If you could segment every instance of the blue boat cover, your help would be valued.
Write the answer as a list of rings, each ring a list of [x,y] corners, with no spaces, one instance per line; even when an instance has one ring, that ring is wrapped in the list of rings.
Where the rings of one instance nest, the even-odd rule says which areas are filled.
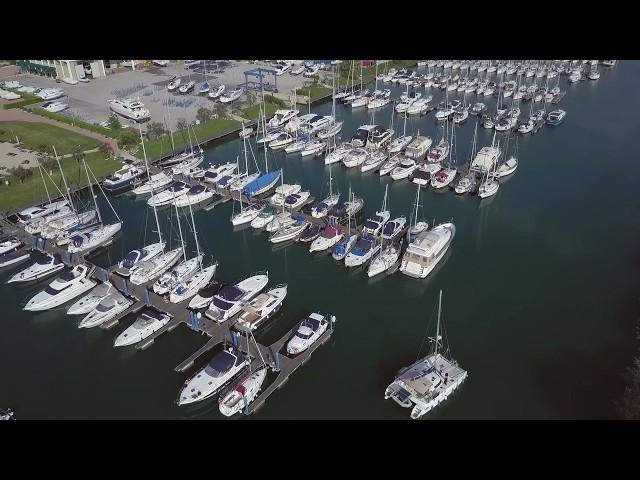
[[[275,171],[269,172],[261,176],[255,180],[251,182],[244,187],[244,192],[246,196],[250,198],[254,193],[259,191],[268,185],[272,184],[275,180],[279,178],[281,171],[277,170]]]

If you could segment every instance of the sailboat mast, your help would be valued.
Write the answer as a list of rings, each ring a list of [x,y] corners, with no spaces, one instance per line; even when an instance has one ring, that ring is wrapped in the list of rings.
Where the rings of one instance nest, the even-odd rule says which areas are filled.
[[[162,245],[162,240],[161,231],[154,198],[155,198],[154,193],[154,189],[152,186],[151,191],[151,199],[153,206],[154,214],[157,227],[158,231],[159,241]],[[151,180],[147,156],[141,129],[139,125],[139,130],[145,164],[147,171],[147,175],[150,182]],[[164,254],[164,245],[162,248]]]
[[[45,179],[43,174],[42,169],[40,162],[40,161],[38,158],[36,159],[40,174],[42,179],[46,194],[50,204],[52,203],[51,200],[48,189],[46,185]]]
[[[94,193],[92,183],[89,174],[85,159],[83,157],[83,162],[85,169],[90,189],[92,198],[93,198],[94,203],[99,222],[102,223],[102,220],[99,208],[97,202],[96,197]]]
[[[440,328],[441,314],[441,306],[442,294],[442,290],[440,290],[439,295],[438,317],[437,326],[436,339],[435,344],[435,348],[434,359],[436,358],[438,353],[439,335]]]
[[[182,232],[179,213],[177,205],[176,206],[174,201],[174,205],[176,212],[176,217],[178,225],[180,238],[182,247],[184,261],[185,260],[186,262],[187,258],[186,251],[184,242]]]
[[[198,238],[194,219],[193,214],[191,203],[189,203],[189,207],[193,228],[194,236],[196,244],[197,252],[197,257],[199,260],[200,256],[200,251]],[[201,272],[203,270],[202,265],[202,261],[198,260]]]
[[[72,210],[77,214],[77,212],[73,203],[70,191],[62,168],[60,162],[55,145],[53,147],[54,154],[59,168],[61,173],[65,188]]]

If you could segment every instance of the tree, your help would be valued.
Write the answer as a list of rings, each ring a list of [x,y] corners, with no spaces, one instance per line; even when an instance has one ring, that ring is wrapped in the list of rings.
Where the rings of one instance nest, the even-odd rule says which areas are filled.
[[[176,122],[176,129],[179,130],[185,130],[187,127],[187,120],[184,118],[178,118]]]
[[[210,120],[213,115],[213,111],[209,109],[204,107],[202,107],[198,109],[196,117],[201,123],[204,123]]]
[[[21,183],[23,183],[25,179],[32,175],[33,171],[30,169],[19,166],[17,167],[13,167],[10,169],[8,171],[11,177],[18,179]]]
[[[108,121],[109,127],[112,130],[121,130],[122,126],[118,118],[115,114],[113,114],[109,117]]]
[[[226,117],[227,113],[227,110],[223,103],[215,103],[214,107],[216,118],[222,118]]]
[[[165,133],[165,129],[163,124],[159,122],[151,122],[147,124],[147,134],[151,140],[151,138],[157,138],[161,136]]]
[[[104,154],[109,157],[112,157],[114,153],[113,148],[111,144],[107,142],[105,142],[100,144],[99,150]]]
[[[52,157],[48,155],[44,154],[39,154],[38,157],[38,161],[42,168],[46,170],[50,171],[57,167],[57,161]]]
[[[77,164],[78,163],[82,160],[83,156],[83,152],[81,147],[79,145],[75,145],[72,149],[71,154],[72,154],[72,158],[76,160]]]
[[[125,148],[137,144],[139,140],[139,138],[137,134],[129,129],[124,129],[119,136],[118,144],[121,148]]]

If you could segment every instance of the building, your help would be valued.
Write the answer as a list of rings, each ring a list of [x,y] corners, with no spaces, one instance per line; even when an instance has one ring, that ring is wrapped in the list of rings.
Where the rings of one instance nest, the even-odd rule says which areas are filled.
[[[94,78],[103,77],[114,72],[115,68],[119,66],[132,68],[134,71],[138,61],[129,60],[125,61],[121,60],[17,60],[16,65],[25,71],[56,78],[68,78],[76,79],[85,77],[90,78]]]

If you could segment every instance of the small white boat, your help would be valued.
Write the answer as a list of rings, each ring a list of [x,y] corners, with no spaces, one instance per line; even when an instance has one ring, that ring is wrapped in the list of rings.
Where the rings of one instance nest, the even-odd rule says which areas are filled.
[[[276,207],[280,207],[284,205],[285,200],[287,196],[291,195],[296,194],[301,191],[301,185],[297,184],[282,184],[275,188],[275,193],[269,199],[270,204]]]
[[[118,222],[113,224],[103,225],[91,231],[72,236],[71,241],[68,246],[68,251],[71,253],[77,253],[86,252],[109,243],[116,234],[121,230],[122,222]]]
[[[370,263],[367,270],[368,277],[371,278],[386,271],[399,260],[401,250],[397,245],[391,244],[384,248]]]
[[[78,265],[72,269],[63,273],[53,281],[43,290],[34,296],[28,301],[23,310],[30,311],[39,311],[48,310],[57,306],[61,305],[93,288],[96,284],[94,281],[87,278],[90,272],[86,265]]]
[[[196,83],[195,81],[189,81],[186,83],[181,85],[178,90],[181,94],[186,94],[191,92],[194,90]]]
[[[175,165],[172,169],[172,175],[184,175],[193,168],[199,166],[204,160],[204,154],[200,148],[200,153],[192,156]]]
[[[280,133],[277,137],[268,144],[269,148],[273,150],[279,150],[283,149],[288,145],[295,141],[295,137],[287,133]]]
[[[404,156],[408,158],[412,159],[416,161],[422,160],[429,150],[432,144],[432,140],[431,137],[418,135],[405,149]]]
[[[364,235],[358,240],[345,257],[345,267],[354,267],[362,265],[372,258],[381,248],[380,243],[374,238],[368,235]]]
[[[54,256],[46,253],[38,252],[34,252],[35,262],[28,267],[12,276],[6,283],[24,282],[38,280],[56,273],[64,269],[65,265],[58,256]]]
[[[216,99],[222,96],[226,89],[226,86],[223,84],[220,85],[212,88],[208,95],[210,99]]]
[[[513,174],[517,168],[518,164],[516,157],[510,157],[509,159],[498,167],[494,174],[495,179]]]
[[[155,279],[178,262],[182,256],[183,252],[181,248],[176,248],[176,249],[163,253],[148,261],[140,262],[131,274],[130,279],[131,283],[138,285],[143,284]]]
[[[129,252],[118,264],[119,274],[125,276],[129,276],[131,272],[133,272],[141,262],[148,261],[154,258],[162,253],[165,246],[165,242],[158,242],[156,243],[150,244],[140,249],[136,249]]]
[[[335,322],[335,316],[327,317],[318,313],[313,313],[301,322],[296,332],[287,344],[286,349],[288,355],[297,355],[308,349],[314,343],[318,340],[327,329],[329,325],[329,321]]]
[[[389,144],[388,151],[390,154],[399,153],[409,145],[413,141],[413,136],[409,135],[405,135],[395,139]]]
[[[267,207],[260,212],[251,222],[252,228],[259,229],[266,227],[271,221],[273,221],[276,215],[276,210],[272,207]]]
[[[301,155],[304,156],[315,155],[321,152],[325,148],[326,144],[323,140],[314,140],[307,143],[301,151]]]
[[[23,242],[19,240],[14,238],[10,238],[2,242],[0,242],[0,255],[4,254],[6,253],[17,249],[24,245],[24,243]]]
[[[171,317],[167,314],[148,309],[142,313],[134,322],[134,323],[121,333],[114,341],[114,347],[119,347],[133,345],[145,339],[168,323]]]
[[[206,286],[200,289],[197,293],[191,300],[188,305],[188,308],[193,310],[200,309],[204,309],[208,307],[213,299],[216,293],[220,290],[221,286],[219,282],[214,281]]]
[[[294,217],[296,222],[288,226],[282,228],[273,233],[269,239],[270,243],[280,243],[292,240],[298,237],[310,224],[310,222],[304,220],[304,217],[298,216],[300,217]]]
[[[338,224],[333,224],[326,227],[322,232],[311,244],[309,250],[311,252],[327,250],[335,245],[344,238],[344,228]]]
[[[379,170],[379,175],[382,176],[388,174],[396,168],[401,161],[401,160],[405,158],[403,155],[395,155],[389,159],[383,164],[381,166]]]
[[[333,137],[338,134],[341,130],[343,125],[342,121],[338,122],[335,122],[326,128],[320,129],[317,133],[317,137],[322,140],[326,140]]]
[[[62,102],[54,101],[44,106],[44,109],[52,113],[57,113],[65,110],[69,107],[68,106],[67,104]]]
[[[392,240],[402,232],[406,226],[407,220],[405,216],[401,216],[393,219],[393,220],[386,222],[382,230],[381,235],[382,239],[387,240]]]
[[[317,218],[322,218],[326,216],[329,210],[339,202],[340,194],[336,192],[335,194],[331,194],[323,200],[312,207],[311,213],[312,217]]]
[[[360,147],[354,148],[344,155],[342,162],[345,167],[350,168],[361,166],[365,162],[369,155],[369,151],[367,149]]]
[[[309,191],[300,191],[297,193],[291,194],[286,196],[284,200],[284,207],[290,210],[294,210],[299,208],[307,202],[311,195]]]
[[[232,348],[227,349],[229,350],[224,350],[215,355],[208,365],[197,373],[185,383],[179,395],[178,405],[190,404],[207,399],[219,392],[222,388],[245,368],[250,364],[249,360],[245,359],[241,354]]]
[[[324,158],[325,165],[328,165],[340,162],[352,149],[353,151],[353,146],[349,143],[344,143],[337,147],[332,151],[326,155],[325,160]]]
[[[282,284],[266,292],[260,294],[254,298],[247,304],[243,307],[238,320],[235,325],[246,331],[254,331],[277,312],[282,305],[287,294],[287,285]]]
[[[454,168],[446,168],[439,171],[432,176],[431,181],[431,186],[436,189],[443,188],[449,186],[454,179],[458,171]]]
[[[242,95],[243,91],[242,89],[236,89],[229,91],[219,97],[220,102],[223,103],[230,103],[238,99]]]
[[[99,284],[85,295],[71,305],[67,310],[67,314],[72,315],[85,315],[94,310],[103,298],[116,290],[114,286],[109,282],[105,282],[100,284]]]
[[[242,210],[236,214],[232,216],[231,221],[234,226],[237,226],[249,223],[266,207],[263,203],[253,203],[245,207],[242,207]]]
[[[157,193],[161,191],[174,181],[173,179],[164,172],[162,172],[155,174],[151,175],[149,180],[141,185],[133,189],[132,192],[137,195],[142,195],[152,193]]]
[[[179,284],[192,276],[199,268],[201,266],[204,255],[202,253],[188,260],[182,262],[176,266],[170,271],[164,273],[153,285],[153,291],[159,295],[164,295],[168,293]]]
[[[175,181],[165,190],[158,193],[147,200],[147,204],[152,207],[158,207],[171,204],[179,197],[186,194],[190,189],[190,185],[180,181]]]
[[[232,285],[224,286],[214,297],[205,315],[216,322],[221,323],[239,313],[243,306],[261,292],[266,286],[268,282],[268,272],[261,272],[250,276]]]
[[[243,128],[239,133],[239,137],[242,138],[247,138],[254,134],[255,132],[253,128],[254,127],[243,127]]]
[[[263,367],[252,373],[250,372],[238,382],[236,386],[223,397],[219,399],[219,409],[222,414],[227,417],[231,417],[245,408],[253,402],[257,396],[266,377],[267,372],[267,368]]]
[[[265,147],[265,148],[270,145],[270,143],[274,141],[280,137],[284,133],[280,130],[276,130],[269,132],[260,138],[256,140],[256,144],[260,147]]]
[[[413,159],[405,157],[391,172],[390,175],[393,180],[399,180],[408,178],[414,171],[418,167],[417,163]]]
[[[215,263],[198,271],[186,279],[179,282],[171,291],[169,298],[171,303],[179,303],[195,295],[201,289],[209,283],[215,274],[218,264],[216,261]]]
[[[272,233],[296,223],[297,220],[293,217],[291,213],[287,211],[288,212],[281,213],[275,216],[273,220],[266,225],[265,232]]]
[[[276,110],[273,117],[269,121],[266,125],[270,128],[276,128],[280,127],[284,125],[299,114],[299,110]]]
[[[304,149],[308,142],[305,140],[297,140],[290,144],[284,149],[285,153],[289,154],[290,153],[296,153],[301,151]]]
[[[441,170],[440,163],[420,163],[413,173],[412,182],[422,187],[426,187],[431,182],[433,175]]]
[[[101,300],[94,310],[84,317],[77,327],[80,328],[92,328],[100,325],[114,318],[132,305],[133,301],[125,297],[119,291],[114,291]]]
[[[70,77],[63,77],[62,80],[63,82],[68,84],[71,85],[76,85],[78,84],[78,80],[75,79]]]
[[[178,77],[179,78],[174,77],[168,84],[167,86],[167,90],[170,91],[175,91],[180,87],[181,83],[181,79]]]
[[[361,166],[361,172],[364,173],[374,170],[381,166],[387,159],[388,157],[387,153],[383,150],[375,150],[368,155],[365,161]]]
[[[214,192],[203,185],[198,184],[191,187],[187,193],[183,195],[176,199],[173,203],[176,207],[180,208],[197,205],[209,201],[216,194]]]

